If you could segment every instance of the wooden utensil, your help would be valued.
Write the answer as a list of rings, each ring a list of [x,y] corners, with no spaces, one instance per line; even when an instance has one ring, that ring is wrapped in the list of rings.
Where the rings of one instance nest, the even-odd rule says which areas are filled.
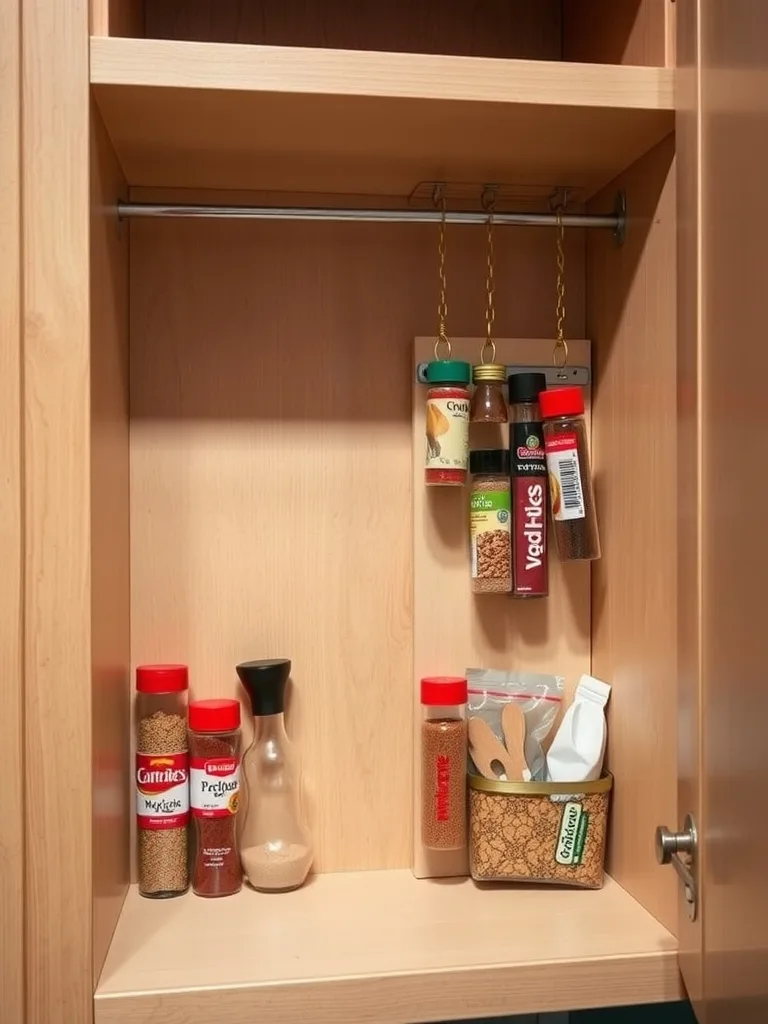
[[[526,725],[523,712],[519,705],[513,702],[509,702],[504,707],[502,713],[502,729],[507,752],[507,758],[512,771],[507,771],[508,781],[531,781],[531,773],[528,767],[525,755]]]
[[[479,772],[488,779],[498,781],[509,781],[521,779],[519,757],[510,757],[504,745],[498,738],[486,721],[477,717],[470,717],[468,724],[469,753]]]

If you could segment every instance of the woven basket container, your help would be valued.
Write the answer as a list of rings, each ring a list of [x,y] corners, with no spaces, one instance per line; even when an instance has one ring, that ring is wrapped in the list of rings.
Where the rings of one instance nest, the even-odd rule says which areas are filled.
[[[506,782],[494,781],[475,775],[469,775],[470,829],[469,847],[471,876],[477,881],[548,883],[597,889],[602,887],[610,794],[614,778],[607,772],[600,780],[573,784]]]

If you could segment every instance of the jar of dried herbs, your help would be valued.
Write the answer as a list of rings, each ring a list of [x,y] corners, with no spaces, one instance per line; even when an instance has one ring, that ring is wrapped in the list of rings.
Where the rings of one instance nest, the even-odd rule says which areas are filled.
[[[584,418],[584,399],[582,389],[576,385],[542,391],[539,397],[541,412],[544,418],[544,435],[553,527],[559,556],[562,561],[598,559],[601,554],[593,491],[586,424]]]
[[[136,781],[139,889],[142,896],[164,898],[180,895],[188,889],[188,860],[189,780],[186,708],[187,704],[188,672],[185,665],[143,665],[136,669],[137,705]]]
[[[472,589],[474,593],[509,593],[512,588],[511,482],[509,453],[507,449],[473,450],[470,455],[471,490],[470,499],[470,553]]]

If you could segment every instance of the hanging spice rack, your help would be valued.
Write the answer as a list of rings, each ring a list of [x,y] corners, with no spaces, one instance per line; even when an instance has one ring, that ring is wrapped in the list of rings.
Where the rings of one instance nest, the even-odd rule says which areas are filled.
[[[522,372],[537,372],[545,374],[548,386],[552,387],[567,384],[588,387],[591,383],[591,372],[590,367],[582,365],[573,365],[569,364],[565,370],[559,369],[551,365],[510,364],[506,366],[507,376]],[[427,384],[426,370],[428,362],[417,362],[416,367],[416,382],[420,384]]]

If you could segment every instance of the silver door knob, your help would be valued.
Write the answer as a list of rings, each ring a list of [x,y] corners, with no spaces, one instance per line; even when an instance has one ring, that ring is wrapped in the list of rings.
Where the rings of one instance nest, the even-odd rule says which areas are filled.
[[[692,827],[680,832],[672,832],[665,826],[660,826],[656,829],[655,842],[656,855],[659,864],[664,865],[671,863],[673,855],[681,853],[692,855],[695,849],[696,837],[695,831]]]

